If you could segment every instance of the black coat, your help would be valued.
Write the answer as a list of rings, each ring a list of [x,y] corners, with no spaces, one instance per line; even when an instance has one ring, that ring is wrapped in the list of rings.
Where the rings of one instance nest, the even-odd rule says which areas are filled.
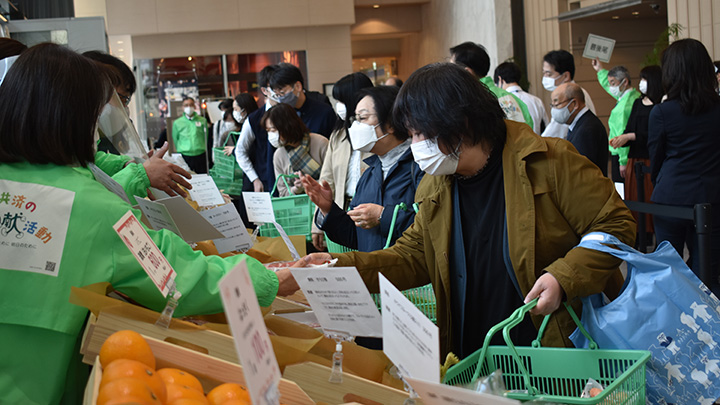
[[[568,132],[567,140],[570,141],[580,154],[586,157],[602,170],[603,175],[607,176],[608,158],[609,151],[608,148],[608,137],[605,127],[597,116],[588,110],[578,119],[573,129]]]

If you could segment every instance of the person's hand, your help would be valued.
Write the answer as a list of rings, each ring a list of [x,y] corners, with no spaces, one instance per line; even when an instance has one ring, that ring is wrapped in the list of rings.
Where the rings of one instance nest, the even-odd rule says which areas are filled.
[[[627,165],[620,165],[619,168],[619,172],[621,177],[624,178],[626,177],[627,167]]]
[[[545,273],[539,277],[530,291],[525,298],[524,302],[527,303],[538,297],[539,297],[538,305],[529,312],[535,315],[547,315],[552,313],[559,308],[564,295],[562,288],[559,283],[553,275],[549,273]]]
[[[603,65],[601,61],[596,57],[596,58],[592,60],[592,66],[596,72],[598,72],[603,69]]]
[[[301,178],[300,177],[303,173],[299,171],[294,173],[294,174],[298,176],[298,177],[294,179],[293,185],[291,187],[292,194],[300,194],[304,193],[304,189]]]
[[[309,267],[309,265],[321,265],[329,262],[334,258],[328,253],[314,253],[307,255],[294,263],[292,267],[301,267],[299,268]]]
[[[326,250],[326,244],[325,237],[324,233],[320,232],[321,233],[312,233],[312,241],[313,245],[318,251],[322,251]]]
[[[617,136],[609,141],[610,145],[611,146],[617,148],[621,147],[625,145],[630,141],[634,141],[636,138],[635,133],[628,133]]]
[[[299,287],[291,272],[290,268],[282,268],[275,273],[278,278],[279,284],[277,295],[280,296],[287,296],[291,295],[297,291]]]
[[[151,186],[163,191],[171,196],[179,195],[183,197],[188,195],[180,186],[190,189],[192,188],[191,184],[184,179],[190,179],[191,175],[180,167],[164,160],[163,157],[169,148],[169,144],[165,142],[162,147],[155,152],[149,154],[150,158],[146,160],[143,164]]]
[[[253,181],[254,192],[263,192],[264,190],[264,186],[261,180],[259,178]]]
[[[333,204],[333,192],[326,180],[321,184],[310,176],[304,174],[300,174],[301,183],[304,188],[306,193],[315,205],[319,208],[323,215],[327,215]]]
[[[223,153],[227,156],[229,156],[233,154],[235,146],[225,146],[223,150]]]
[[[352,210],[348,212],[348,214],[358,227],[365,229],[369,229],[379,225],[380,223],[380,218],[383,212],[384,207],[378,204],[366,203],[359,205]]]

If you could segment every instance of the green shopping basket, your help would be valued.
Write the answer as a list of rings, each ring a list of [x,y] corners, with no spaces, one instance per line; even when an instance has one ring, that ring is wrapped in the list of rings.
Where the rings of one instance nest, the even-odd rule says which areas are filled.
[[[540,328],[537,339],[532,342],[532,347],[515,347],[509,337],[509,330],[520,323],[527,312],[537,304],[537,299],[517,309],[509,318],[490,329],[485,338],[483,347],[448,370],[443,383],[450,385],[466,385],[482,376],[486,376],[500,368],[507,391],[506,397],[522,401],[537,400],[564,404],[645,405],[646,372],[645,366],[651,355],[649,351],[621,350],[600,350],[588,334],[569,305],[564,303],[577,326],[590,343],[590,349],[560,348],[540,348],[540,340],[551,316],[546,316]],[[605,389],[594,398],[579,398],[589,378],[596,379]],[[489,346],[490,339],[501,329],[507,346]]]
[[[243,179],[243,172],[236,160],[234,155],[229,156],[224,154],[224,148],[230,138],[234,135],[240,136],[238,132],[230,132],[227,137],[222,147],[213,148],[214,166],[209,170],[209,174],[213,179],[218,188],[227,194],[237,196],[242,195]]]
[[[315,206],[312,202],[307,194],[299,194],[285,197],[280,197],[272,198],[272,205],[276,220],[283,228],[288,235],[305,235],[307,240],[311,242],[312,226],[312,220]],[[263,224],[259,229],[259,236],[274,237],[280,236],[273,224]],[[293,179],[299,177],[296,175],[289,175],[281,174],[278,177],[273,188],[271,195],[275,192],[279,181],[283,181],[288,190],[292,193],[291,188],[288,184],[286,179]]]
[[[437,323],[436,303],[436,299],[432,285],[429,284],[424,286],[410,289],[402,291],[403,295],[407,298],[430,319],[433,323]],[[384,249],[389,247],[391,242],[397,216],[399,210],[409,210],[408,206],[404,203],[400,203],[395,206],[388,236]],[[326,244],[329,253],[343,253],[350,252],[355,250],[336,243],[330,240],[326,234]],[[381,303],[380,294],[370,294],[378,309],[381,310]],[[415,202],[413,207],[416,213],[419,207]]]

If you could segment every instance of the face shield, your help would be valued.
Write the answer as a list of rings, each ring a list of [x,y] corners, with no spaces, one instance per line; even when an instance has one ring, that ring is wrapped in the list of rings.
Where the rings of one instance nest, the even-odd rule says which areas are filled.
[[[1,84],[8,71],[14,62],[18,59],[19,55],[15,55],[17,56],[13,56],[5,58],[1,60],[0,61],[0,84]]]
[[[137,163],[141,163],[149,158],[136,130],[129,117],[124,106],[117,93],[113,92],[111,99],[104,107],[98,119],[98,130],[101,138],[105,138],[109,140],[119,153],[132,157]]]

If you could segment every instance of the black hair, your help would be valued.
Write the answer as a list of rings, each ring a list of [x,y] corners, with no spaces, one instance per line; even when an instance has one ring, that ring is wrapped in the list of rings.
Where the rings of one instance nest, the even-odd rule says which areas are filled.
[[[135,93],[137,86],[135,77],[131,69],[121,60],[116,57],[100,51],[88,51],[83,53],[83,55],[91,59],[110,66],[115,69],[116,69],[122,81],[122,87],[131,95]]]
[[[270,86],[270,80],[273,74],[277,68],[277,65],[268,65],[263,68],[258,74],[257,78],[257,82],[258,86],[262,88],[266,88]]]
[[[454,151],[463,143],[470,145],[485,144],[484,146],[494,148],[503,145],[506,139],[505,115],[496,98],[486,87],[461,67],[450,63],[435,63],[416,70],[406,82],[400,91],[394,107],[394,118],[403,122],[408,130],[421,134],[427,139],[434,139],[447,150]]]
[[[695,115],[709,110],[712,106],[720,101],[720,97],[716,90],[718,85],[712,61],[704,45],[697,40],[688,38],[673,42],[662,54],[662,83],[669,100],[677,100],[681,106],[683,112],[689,115]]]
[[[266,122],[270,120],[286,144],[295,145],[302,141],[303,137],[310,132],[304,123],[297,114],[295,108],[285,103],[279,103],[266,111],[261,119],[262,128],[266,128]]]
[[[233,99],[224,99],[218,104],[218,108],[223,111],[231,110],[233,107]]]
[[[258,109],[258,106],[256,101],[252,95],[248,93],[240,93],[235,96],[234,100],[238,105],[241,108],[245,110],[246,114],[250,114]],[[230,107],[232,110],[232,102]]]
[[[375,110],[381,130],[384,132],[386,127],[391,127],[394,131],[394,136],[401,141],[407,140],[409,136],[402,120],[397,120],[393,112],[393,107],[400,90],[397,86],[380,86],[365,88],[358,92],[356,100],[356,105],[365,97],[371,97],[373,101]]]
[[[10,38],[6,38],[2,37],[4,38],[0,38],[0,60],[10,57],[19,55],[23,52],[28,49],[26,45],[16,40]]]
[[[454,58],[454,62],[471,69],[476,75],[481,78],[486,76],[490,67],[490,59],[484,47],[478,44],[468,41],[451,48],[450,49],[451,54]]]
[[[498,82],[498,78],[500,78],[507,83],[519,83],[522,77],[522,73],[520,67],[516,63],[512,62],[504,62],[497,66],[494,72],[493,80],[496,84]]]
[[[544,55],[543,60],[553,67],[555,71],[562,75],[565,72],[569,72],[571,81],[574,79],[575,69],[574,58],[572,54],[567,51],[563,50],[555,50],[551,51]]]
[[[299,68],[289,63],[280,63],[270,79],[270,87],[273,89],[281,88],[289,85],[291,86],[298,82],[300,82],[303,89],[305,88],[303,76]]]
[[[645,94],[654,104],[659,104],[662,100],[664,93],[662,87],[662,68],[657,65],[652,65],[644,67],[640,72],[640,79],[646,80],[647,84],[647,90]]]
[[[347,111],[346,117],[344,121],[339,120],[334,130],[345,129],[347,137],[347,130],[350,126],[350,117],[353,115],[357,101],[357,92],[365,88],[373,87],[373,83],[364,73],[357,72],[344,76],[335,83],[333,87],[332,94],[333,98],[345,104]]]
[[[0,88],[0,161],[8,163],[25,161],[35,164],[80,165],[84,167],[95,159],[94,139],[97,118],[112,94],[112,89],[108,79],[97,65],[88,59],[65,47],[50,43],[44,43],[32,47],[23,53],[9,70]],[[33,111],[43,111],[44,119],[39,119]]]

